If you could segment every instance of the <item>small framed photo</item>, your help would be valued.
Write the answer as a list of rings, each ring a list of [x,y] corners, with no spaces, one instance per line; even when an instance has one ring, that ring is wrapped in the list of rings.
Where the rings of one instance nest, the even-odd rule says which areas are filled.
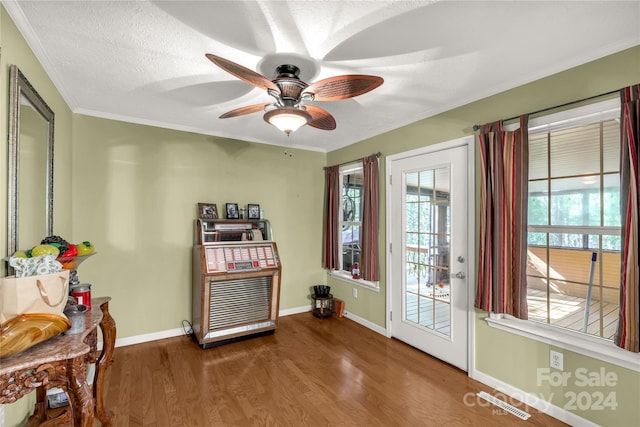
[[[238,204],[236,203],[226,203],[226,218],[229,219],[239,219],[239,213]]]
[[[198,214],[200,219],[217,219],[219,218],[216,204],[208,203],[198,203]]]
[[[260,219],[260,205],[256,204],[248,204],[248,218],[251,219]]]

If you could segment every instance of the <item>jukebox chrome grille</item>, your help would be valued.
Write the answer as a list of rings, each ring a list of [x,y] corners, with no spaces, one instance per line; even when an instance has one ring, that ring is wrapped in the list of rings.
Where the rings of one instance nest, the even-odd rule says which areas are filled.
[[[209,330],[213,330],[242,324],[266,321],[270,318],[271,290],[272,275],[239,279],[235,279],[219,281],[210,280]]]

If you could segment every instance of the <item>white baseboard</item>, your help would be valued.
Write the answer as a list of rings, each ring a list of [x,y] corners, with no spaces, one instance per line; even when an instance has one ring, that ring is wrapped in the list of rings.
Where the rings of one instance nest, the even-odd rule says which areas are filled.
[[[311,311],[311,305],[306,305],[304,306],[296,307],[288,309],[281,310],[279,311],[279,315],[280,317],[297,314],[303,313]]]
[[[369,321],[350,312],[346,310],[344,312],[344,317],[348,318],[374,331],[381,334],[386,336],[387,332],[385,328],[383,328],[376,324]],[[279,311],[279,316],[284,316],[303,313],[312,311],[310,306],[303,306],[284,310]]]
[[[115,347],[119,347],[137,344],[185,335],[185,330],[181,328],[174,329],[128,337],[116,339]],[[279,316],[285,316],[307,312],[311,310],[310,306],[303,306],[282,310],[279,312]],[[101,348],[102,343],[99,343],[99,350]]]
[[[385,336],[387,336],[387,332],[386,329],[361,317],[354,314],[350,312],[345,310],[344,316],[376,332]]]
[[[137,344],[185,335],[185,330],[181,328],[174,329],[116,339],[115,347],[119,347]],[[376,332],[386,336],[386,330],[378,325],[345,310],[344,316]],[[280,317],[303,313],[311,311],[310,306],[303,306],[280,310],[279,315]],[[98,346],[100,350],[103,343],[98,343]]]
[[[143,343],[168,338],[185,335],[185,330],[181,328],[174,329],[128,337],[116,339],[115,346],[119,347]]]
[[[568,424],[575,427],[599,427],[599,425],[557,406],[533,394],[521,390],[475,369],[473,379],[474,379],[492,388],[507,397],[523,403],[529,408],[533,408]],[[529,412],[526,408],[518,407]],[[533,418],[536,415],[532,414]]]
[[[184,329],[180,328],[170,329],[165,331],[153,332],[149,334],[136,335],[131,337],[119,338],[116,339],[116,347],[124,347],[128,345],[140,344],[151,341],[161,340],[167,338],[179,337],[181,335],[185,335]],[[345,311],[344,316],[378,333],[386,336],[387,332],[384,328],[375,324],[352,313]],[[305,306],[288,308],[279,312],[279,316],[288,316],[295,314],[305,313],[311,311],[311,307],[304,305]],[[103,348],[101,341],[98,345],[99,349]]]
[[[344,312],[344,317],[348,318],[374,331],[383,335],[387,335],[386,329],[361,317],[358,316],[346,310]],[[311,311],[311,308],[307,306],[298,307],[279,311],[280,317],[284,316],[303,313]]]

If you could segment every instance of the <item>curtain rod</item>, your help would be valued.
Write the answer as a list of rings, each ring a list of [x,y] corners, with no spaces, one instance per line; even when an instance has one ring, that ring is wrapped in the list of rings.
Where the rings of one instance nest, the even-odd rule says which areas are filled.
[[[569,102],[555,106],[546,108],[532,112],[528,113],[528,115],[533,115],[537,114],[551,110],[556,109],[590,100],[610,95],[620,92],[620,89],[601,94]],[[518,119],[520,116],[513,117],[501,120],[502,123],[507,122],[513,120]],[[479,130],[481,126],[476,124],[472,127],[474,132]]]
[[[333,166],[340,166],[345,165],[347,164],[356,162],[363,159],[364,158],[358,158],[360,159],[356,159],[344,162]],[[381,152],[374,153],[378,158],[381,156]],[[325,170],[329,168],[330,167],[324,167]]]

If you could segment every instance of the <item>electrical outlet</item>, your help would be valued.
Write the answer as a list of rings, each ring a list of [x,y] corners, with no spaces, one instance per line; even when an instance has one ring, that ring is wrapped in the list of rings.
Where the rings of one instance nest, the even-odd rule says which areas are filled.
[[[563,353],[558,352],[556,351],[550,350],[550,367],[563,371]]]
[[[357,288],[354,287],[352,290],[352,294],[353,298],[356,298],[357,300],[358,295]]]

